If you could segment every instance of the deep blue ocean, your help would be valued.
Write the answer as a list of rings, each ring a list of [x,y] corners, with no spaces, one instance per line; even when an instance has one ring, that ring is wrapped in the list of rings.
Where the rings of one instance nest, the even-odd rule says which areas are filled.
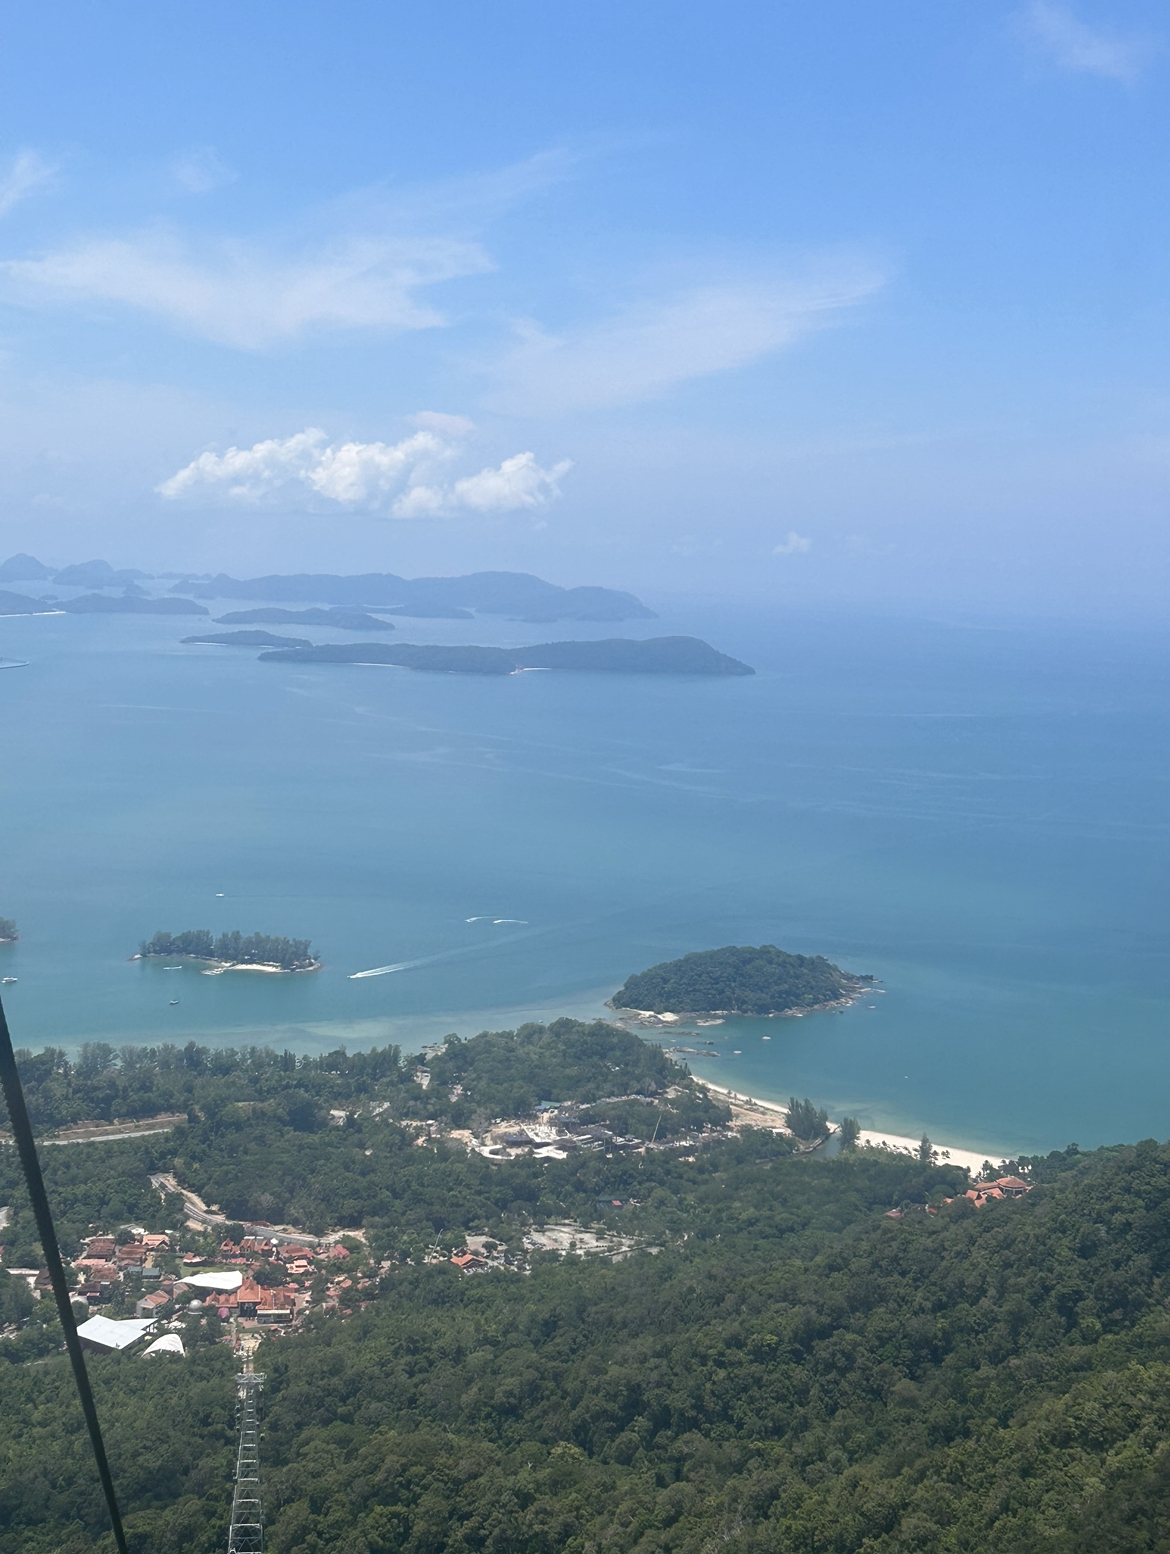
[[[1170,1134],[1169,969],[1170,638],[1152,631],[743,609],[694,604],[617,634],[694,633],[757,667],[755,678],[703,680],[537,673],[484,679],[375,668],[267,665],[249,651],[179,646],[198,619],[65,616],[0,619],[0,671],[2,836],[0,914],[19,920],[20,943],[0,950],[5,1002],[17,1046],[204,1041],[312,1049],[397,1041],[410,1051],[435,1038],[560,1014],[594,1015],[627,974],[688,950],[767,941],[879,976],[886,991],[841,1014],[714,1027],[720,1058],[693,1062],[696,1072],[761,1096],[803,1095],[875,1127],[1010,1153]],[[156,929],[191,926],[311,937],[326,966],[315,976],[173,973],[127,958]],[[400,623],[398,640],[517,642],[615,634],[615,628],[480,621]],[[404,969],[356,981],[350,973],[389,964]]]

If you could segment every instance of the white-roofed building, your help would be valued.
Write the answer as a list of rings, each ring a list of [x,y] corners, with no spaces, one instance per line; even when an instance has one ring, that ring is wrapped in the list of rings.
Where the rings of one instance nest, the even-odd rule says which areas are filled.
[[[186,1355],[181,1339],[177,1333],[168,1332],[153,1341],[143,1352],[141,1357],[148,1357],[159,1354],[176,1354],[182,1357]]]
[[[199,1290],[209,1290],[224,1293],[232,1293],[239,1289],[243,1281],[243,1274],[237,1270],[225,1270],[227,1271],[202,1273],[183,1276],[182,1285]]]
[[[108,1353],[125,1349],[137,1341],[154,1328],[154,1321],[147,1319],[133,1319],[115,1320],[97,1314],[78,1326],[78,1335],[85,1347],[96,1353]]]

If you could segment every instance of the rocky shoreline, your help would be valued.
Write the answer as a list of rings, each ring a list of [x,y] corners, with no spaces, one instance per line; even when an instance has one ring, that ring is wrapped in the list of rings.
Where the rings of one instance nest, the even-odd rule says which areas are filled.
[[[840,998],[812,1005],[792,1007],[760,1014],[751,1014],[733,1010],[659,1012],[631,1009],[624,1009],[607,1000],[605,1006],[613,1011],[617,1023],[626,1028],[651,1029],[672,1028],[690,1023],[711,1024],[720,1023],[727,1018],[748,1019],[797,1018],[819,1012],[842,1011],[857,1002],[868,991],[876,990],[878,978],[848,989]]]

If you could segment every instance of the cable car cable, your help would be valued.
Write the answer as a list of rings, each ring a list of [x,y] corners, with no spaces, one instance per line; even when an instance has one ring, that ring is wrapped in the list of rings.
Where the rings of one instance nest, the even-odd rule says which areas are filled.
[[[63,1267],[5,1014],[0,1002],[0,1080],[56,1302],[61,1325],[110,1518],[118,1554],[128,1554],[121,1517]]]

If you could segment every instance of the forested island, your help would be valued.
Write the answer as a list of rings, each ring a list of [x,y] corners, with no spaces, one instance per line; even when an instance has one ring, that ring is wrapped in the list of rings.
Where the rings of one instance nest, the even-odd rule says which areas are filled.
[[[16,942],[19,938],[16,920],[0,917],[0,943],[9,943]]]
[[[394,574],[273,574],[241,581],[225,574],[165,574],[156,580],[171,582],[170,594],[188,596],[172,603],[143,597],[139,607],[106,593],[61,603],[60,609],[78,613],[208,613],[192,604],[192,599],[238,599],[274,605],[299,604],[332,607],[329,614],[367,611],[424,619],[470,619],[473,611],[542,623],[560,620],[613,621],[656,618],[653,612],[627,591],[595,586],[560,587],[530,574],[495,571],[452,577],[403,578]],[[50,567],[23,552],[0,563],[0,582],[50,582],[61,586],[100,589],[124,588],[131,597],[152,575],[134,568],[115,568],[101,558],[61,568]],[[313,622],[354,630],[383,629],[333,619]],[[27,600],[34,610],[0,609],[0,613],[36,613],[43,601]],[[255,616],[247,623],[265,623]]]
[[[84,1235],[122,1233],[126,1221],[172,1237],[155,1264],[179,1279],[188,1255],[213,1268],[248,1220],[353,1230],[336,1262],[320,1247],[301,1283],[312,1312],[294,1331],[263,1339],[254,1365],[268,1375],[261,1459],[272,1554],[500,1554],[699,1554],[714,1547],[730,1554],[1143,1554],[1170,1534],[1170,1374],[1164,1286],[1170,1274],[1170,1149],[1153,1141],[1083,1153],[1075,1147],[1006,1163],[1032,1190],[976,1209],[963,1170],[873,1148],[809,1157],[783,1133],[715,1128],[694,1142],[642,1149],[487,1162],[447,1129],[497,1105],[587,1099],[655,1114],[701,1093],[683,1069],[614,1028],[558,1020],[406,1057],[393,1048],[314,1055],[201,1047],[51,1049],[18,1057],[34,1123],[177,1113],[174,1131],[138,1139],[42,1150],[61,1248],[76,1257]],[[183,1357],[89,1356],[89,1370],[132,1548],[196,1554],[222,1549],[232,1489],[234,1377],[240,1366],[224,1323],[177,1292],[166,1312],[182,1329]],[[57,1554],[106,1546],[109,1532],[52,1303],[0,1272],[4,1408],[0,1415],[0,1554]],[[41,1266],[31,1212],[13,1149],[0,1149],[0,1202],[11,1208],[3,1266]],[[542,1251],[539,1230],[555,1224],[625,1241],[622,1257]],[[208,1232],[184,1224],[186,1204],[156,1173],[166,1173],[238,1222]],[[146,1284],[130,1268],[102,1313],[129,1315]],[[474,1275],[448,1260],[473,1241],[485,1253]],[[257,1283],[290,1278],[270,1258],[252,1255]]]
[[[90,594],[54,603],[52,607],[68,613],[88,614],[209,615],[209,610],[189,598],[163,597],[156,598],[133,594],[119,595]]]
[[[291,972],[318,969],[320,962],[311,955],[310,940],[268,936],[257,933],[244,937],[239,931],[225,932],[214,938],[209,930],[199,929],[172,934],[165,931],[156,932],[152,939],[141,941],[136,959],[185,957],[219,963],[226,967],[262,967]]]
[[[0,616],[46,614],[56,610],[57,606],[44,601],[4,589],[0,589]]]
[[[630,977],[610,1001],[615,1009],[655,1013],[775,1015],[833,1007],[855,1000],[874,978],[848,974],[822,956],[793,955],[769,944],[758,947],[733,947],[687,954],[678,960],[662,963]]]
[[[192,600],[167,596],[155,598],[133,594],[114,595],[96,594],[82,595],[69,600],[40,599],[0,589],[0,615],[28,615],[56,613],[93,614],[209,615],[209,610]]]
[[[189,636],[180,640],[185,645],[221,645],[241,647],[290,648],[307,648],[313,645],[306,639],[283,637],[269,632],[256,630],[241,630],[236,632]]]
[[[260,657],[267,662],[388,665],[422,671],[506,676],[527,669],[639,674],[666,674],[716,676],[754,675],[753,668],[722,653],[699,639],[684,636],[646,639],[612,639],[590,642],[562,642],[515,648],[469,645],[341,644],[263,653]]]
[[[351,631],[380,631],[388,633],[395,631],[394,625],[366,612],[342,607],[293,610],[274,607],[262,607],[254,609],[230,612],[217,618],[219,624],[291,624],[320,625]]]
[[[654,618],[654,614],[631,593],[592,585],[564,588],[527,573],[484,572],[455,577],[429,577],[408,579],[392,574],[335,575],[327,574],[272,575],[241,581],[228,576],[187,577],[174,585],[174,590],[204,598],[237,598],[275,603],[305,603],[362,608],[371,607],[387,613],[424,618],[467,618],[467,611],[510,616],[534,623],[566,619],[605,621]]]

